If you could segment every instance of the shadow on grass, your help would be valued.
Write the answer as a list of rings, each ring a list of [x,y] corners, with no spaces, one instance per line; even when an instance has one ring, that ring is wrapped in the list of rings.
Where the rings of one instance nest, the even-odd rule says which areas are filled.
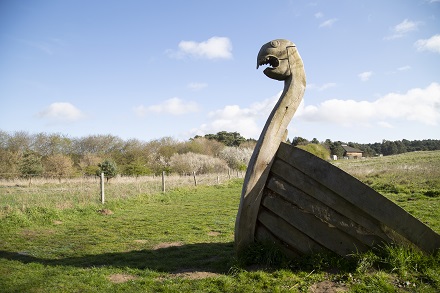
[[[36,257],[23,253],[4,251],[0,251],[0,259],[14,260],[19,261],[25,264],[32,263],[38,263],[50,266],[70,266],[83,268],[98,267],[106,267],[147,269],[170,273],[200,271],[219,273],[226,273],[233,263],[235,254],[234,249],[234,245],[231,241],[230,243],[201,243],[170,247],[153,250],[139,250],[126,252],[108,253],[93,255],[87,255],[76,257],[72,257],[57,259],[46,259]]]

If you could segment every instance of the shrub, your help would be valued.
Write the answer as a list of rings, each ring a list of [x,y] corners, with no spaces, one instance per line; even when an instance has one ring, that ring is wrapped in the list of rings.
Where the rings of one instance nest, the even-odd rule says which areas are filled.
[[[229,167],[233,169],[244,170],[246,169],[252,154],[253,150],[249,148],[230,147],[226,147],[220,152],[219,157],[223,159],[227,163]]]
[[[440,197],[440,190],[426,190],[428,191],[424,191],[423,193],[425,196],[432,197]]]
[[[43,171],[43,166],[41,161],[41,157],[37,154],[33,152],[26,152],[23,156],[21,160],[20,159],[19,168],[20,172],[23,177],[29,178],[29,184],[31,184],[31,180],[32,176],[41,175]]]
[[[330,152],[324,146],[320,144],[315,144],[311,143],[313,144],[301,145],[296,146],[324,160],[329,160],[330,156]]]
[[[92,176],[98,173],[100,169],[98,166],[102,160],[103,159],[98,156],[94,154],[88,153],[86,153],[82,155],[82,156],[79,160],[78,165],[80,169],[84,174],[85,175]]]
[[[183,154],[174,154],[170,159],[170,166],[172,171],[178,173],[185,174],[189,174],[195,172],[201,174],[213,172],[220,172],[224,171],[228,169],[226,162],[220,159],[205,155],[192,153],[191,152]]]
[[[54,176],[58,177],[59,181],[61,181],[61,178],[66,176],[70,176],[73,172],[73,160],[69,157],[65,155],[61,154],[55,154],[48,157],[44,160],[44,165],[46,174],[50,176]]]
[[[112,178],[116,176],[118,173],[117,167],[116,163],[110,160],[106,160],[98,165],[99,169],[100,168],[97,173],[98,177],[101,173],[104,173],[104,175],[106,178],[107,182]]]
[[[136,177],[144,175],[148,175],[152,174],[152,173],[151,169],[146,166],[146,165],[139,161],[134,161],[136,162],[132,162],[124,167],[123,170],[124,168],[123,174],[126,175],[132,176],[136,176]]]

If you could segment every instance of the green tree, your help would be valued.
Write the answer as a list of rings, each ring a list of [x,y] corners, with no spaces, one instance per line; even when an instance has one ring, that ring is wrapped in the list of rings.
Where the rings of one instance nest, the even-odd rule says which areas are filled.
[[[20,156],[17,152],[13,152],[5,149],[0,148],[0,178],[14,178],[17,174],[19,172],[18,167],[20,160]]]
[[[313,144],[320,144],[319,140],[317,138],[313,138],[311,142]]]
[[[239,145],[247,140],[237,132],[232,132],[222,131],[215,134],[208,134],[204,136],[205,138],[217,140],[227,146],[241,146]]]
[[[29,185],[31,185],[31,180],[33,176],[37,176],[42,174],[43,170],[43,166],[41,161],[41,157],[37,154],[33,152],[29,151],[28,151],[23,154],[23,156],[20,161],[19,166],[19,170],[22,176],[26,178],[29,178]]]
[[[393,141],[383,140],[381,150],[384,155],[393,155],[398,153],[398,148],[395,142]]]
[[[331,155],[335,155],[339,158],[343,157],[345,152],[345,151],[342,146],[342,142],[340,141],[336,141],[331,143],[330,148]]]
[[[408,152],[407,151],[405,144],[401,141],[396,141],[397,151],[398,155],[399,154]]]
[[[129,164],[125,166],[124,170],[124,174],[130,176],[134,176],[138,177],[139,176],[152,174],[152,170],[147,167],[142,161],[138,160],[136,161],[134,161]]]
[[[117,166],[115,162],[111,160],[106,160],[99,164],[98,165],[99,169],[97,173],[98,177],[103,172],[107,182],[118,174],[118,171]]]
[[[307,139],[300,137],[294,137],[292,140],[292,145],[295,146],[302,145],[306,145],[310,143]]]

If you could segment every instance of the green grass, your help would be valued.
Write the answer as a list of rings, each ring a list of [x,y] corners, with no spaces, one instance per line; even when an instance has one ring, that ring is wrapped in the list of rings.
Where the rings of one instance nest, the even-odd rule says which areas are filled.
[[[370,158],[361,160],[338,160],[334,164],[348,173],[356,177],[377,191],[386,196],[420,220],[427,224],[438,233],[440,233],[440,222],[433,215],[440,215],[440,151],[425,151],[423,152],[414,152],[391,156]]]
[[[306,292],[326,287],[353,292],[440,292],[440,253],[429,255],[408,248],[388,246],[378,250],[343,258],[334,255],[314,254],[291,260],[287,259],[274,247],[263,243],[254,245],[247,253],[237,258],[234,251],[233,235],[242,182],[241,178],[218,185],[175,188],[164,194],[138,191],[134,185],[110,184],[107,189],[111,193],[106,204],[101,205],[97,199],[74,202],[69,194],[70,205],[63,205],[63,196],[57,199],[55,191],[48,196],[43,191],[54,186],[29,187],[11,186],[0,188],[0,292]],[[425,222],[440,233],[439,197],[425,192],[440,189],[438,176],[440,151],[363,160],[337,161],[339,166],[376,189]],[[384,187],[384,182],[398,187],[397,192]],[[412,172],[416,167],[425,173]],[[11,199],[11,193],[20,198]],[[27,198],[27,204],[23,205],[23,198]]]

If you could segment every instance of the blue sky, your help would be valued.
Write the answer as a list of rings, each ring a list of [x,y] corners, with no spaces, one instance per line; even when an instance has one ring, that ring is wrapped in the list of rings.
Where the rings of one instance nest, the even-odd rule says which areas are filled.
[[[283,86],[282,82],[269,79],[256,66],[256,55],[264,43],[277,38],[289,39],[296,44],[305,66],[307,85],[304,100],[289,126],[289,138],[299,136],[322,141],[326,139],[367,143],[405,139],[440,139],[440,0],[280,1],[176,1],[81,1],[23,1],[3,0],[0,4],[0,129],[9,132],[19,131],[55,133],[76,137],[98,134],[112,134],[124,139],[135,138],[146,141],[169,136],[184,141],[194,136],[221,131],[237,131],[247,138],[257,138]]]

